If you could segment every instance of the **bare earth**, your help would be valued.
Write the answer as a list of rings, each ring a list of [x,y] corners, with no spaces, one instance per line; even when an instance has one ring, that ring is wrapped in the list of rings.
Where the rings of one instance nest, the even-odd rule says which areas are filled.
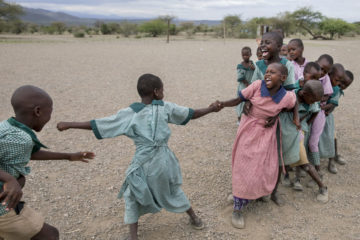
[[[28,176],[23,198],[32,207],[39,210],[46,217],[46,221],[60,229],[61,239],[124,239],[129,229],[123,223],[124,201],[116,199],[125,174],[135,150],[133,142],[125,137],[99,141],[90,132],[73,130],[61,133],[55,129],[58,121],[87,120],[110,115],[134,102],[139,100],[136,89],[137,78],[144,73],[152,73],[160,76],[165,85],[165,100],[195,108],[205,107],[217,99],[224,100],[234,97],[236,93],[236,66],[241,60],[241,48],[247,44],[255,51],[256,44],[254,40],[223,40],[200,38],[190,40],[178,39],[167,45],[164,39],[117,39],[113,36],[76,39],[71,36],[0,36],[0,118],[4,120],[13,115],[9,97],[17,87],[26,84],[36,85],[48,91],[54,101],[54,112],[51,120],[42,132],[38,134],[40,140],[54,151],[69,151],[92,150],[98,155],[90,164],[63,161],[31,162],[32,173]],[[325,159],[322,164],[325,173],[324,180],[328,186],[330,200],[326,205],[315,202],[316,189],[305,188],[304,192],[295,192],[283,186],[279,188],[287,204],[281,209],[272,203],[251,203],[245,211],[246,229],[238,230],[231,226],[232,205],[226,202],[226,197],[231,191],[231,151],[237,128],[235,109],[228,109],[191,122],[186,126],[172,126],[173,133],[169,144],[179,159],[183,175],[183,187],[194,207],[206,224],[206,228],[199,232],[190,227],[186,214],[177,214],[166,212],[145,215],[140,220],[139,234],[141,239],[338,239],[360,239],[360,178],[359,147],[360,133],[358,127],[360,115],[359,110],[360,92],[359,71],[360,39],[353,38],[336,41],[305,41],[305,56],[310,60],[315,60],[320,54],[328,53],[356,75],[354,83],[346,92],[335,112],[336,132],[340,144],[339,151],[349,162],[344,166],[338,166],[339,172],[336,176],[327,172]]]

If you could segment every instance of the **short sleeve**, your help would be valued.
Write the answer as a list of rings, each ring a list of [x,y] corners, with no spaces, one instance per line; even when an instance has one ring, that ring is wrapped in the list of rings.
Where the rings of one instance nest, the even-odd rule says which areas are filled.
[[[333,93],[333,89],[331,84],[330,77],[327,75],[326,75],[321,79],[322,81],[322,83],[324,91],[324,95],[331,95]]]
[[[186,125],[190,120],[193,117],[194,111],[193,109],[186,107],[180,106],[174,103],[166,102],[165,103],[165,107],[168,114],[168,122],[173,124],[182,125]]]
[[[240,68],[240,70],[238,67],[237,72],[237,80],[238,82],[246,80],[245,76],[246,70]]]
[[[129,107],[121,110],[117,113],[114,115],[107,117],[99,119],[92,120],[90,123],[91,123],[91,127],[97,139],[110,138],[125,134],[125,135],[130,131],[131,127],[131,123],[133,119],[133,117],[136,113]]]
[[[289,109],[295,108],[294,107],[295,105],[297,100],[296,95],[295,93],[291,91],[287,91],[285,96],[284,98],[285,102],[284,100],[284,106],[285,104],[284,108]]]
[[[249,100],[255,95],[256,91],[260,91],[261,83],[263,82],[260,80],[258,80],[252,83],[246,88],[240,91],[239,92],[239,97],[244,101]]]

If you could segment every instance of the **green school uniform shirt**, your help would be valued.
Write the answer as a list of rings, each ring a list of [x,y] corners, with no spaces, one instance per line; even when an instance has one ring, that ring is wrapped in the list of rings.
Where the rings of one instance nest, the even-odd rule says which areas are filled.
[[[147,213],[155,213],[164,208],[169,211],[174,212],[184,212],[190,208],[190,203],[181,188],[182,178],[178,160],[167,145],[171,132],[168,124],[171,123],[181,125],[185,125],[193,116],[194,110],[184,107],[179,106],[173,103],[154,100],[152,104],[134,103],[129,107],[121,110],[116,114],[112,116],[100,119],[92,120],[91,124],[94,134],[98,139],[115,137],[120,135],[124,135],[132,139],[136,146],[136,151],[131,163],[126,172],[126,176],[118,197],[124,197],[125,201],[125,223],[129,224],[137,222],[140,216]]]
[[[254,71],[249,67],[245,67],[241,64],[238,64],[237,67],[237,77],[238,85],[237,92],[237,96],[239,96],[239,92],[244,89],[247,87],[243,81],[246,80],[250,85]],[[236,108],[237,116],[240,117],[243,111],[243,108],[245,104],[245,102],[243,102],[236,106]],[[250,62],[253,64],[253,61]]]
[[[27,175],[30,173],[30,169],[27,165],[30,160],[32,154],[40,150],[41,147],[45,147],[37,138],[35,134],[30,128],[23,124],[17,121],[13,118],[10,118],[6,121],[2,121],[0,124],[0,169],[6,172],[11,175],[15,178],[19,178],[21,174],[22,175]],[[8,212],[5,210],[6,206],[0,205],[0,216],[5,214]],[[3,182],[0,182],[0,188],[4,187],[3,186]]]

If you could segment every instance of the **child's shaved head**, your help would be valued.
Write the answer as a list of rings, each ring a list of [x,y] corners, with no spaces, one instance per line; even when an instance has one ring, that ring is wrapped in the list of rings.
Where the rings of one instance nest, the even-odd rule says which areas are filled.
[[[306,95],[311,96],[314,100],[315,101],[320,101],[323,96],[324,92],[323,87],[321,82],[317,80],[309,80],[304,84],[303,89],[304,93],[306,93]]]
[[[151,95],[154,91],[156,89],[161,89],[163,86],[163,84],[160,78],[152,74],[144,74],[138,78],[137,89],[140,96],[141,97],[143,97]]]
[[[44,107],[52,106],[52,100],[48,93],[41,89],[37,87],[30,85],[26,85],[20,87],[16,89],[11,98],[11,103],[16,114],[22,114],[33,110],[33,108],[37,106]]]
[[[271,65],[274,66],[279,70],[280,70],[281,74],[287,76],[288,76],[288,70],[283,64],[276,62],[275,63],[271,63],[269,66]]]

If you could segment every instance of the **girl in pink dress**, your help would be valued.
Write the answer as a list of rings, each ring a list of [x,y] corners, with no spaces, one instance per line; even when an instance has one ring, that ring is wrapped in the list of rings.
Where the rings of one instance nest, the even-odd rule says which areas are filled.
[[[278,150],[276,134],[277,123],[269,127],[267,124],[267,118],[276,116],[284,109],[290,109],[294,108],[296,101],[296,97],[294,93],[285,90],[282,84],[286,79],[288,74],[285,66],[280,63],[273,63],[268,66],[263,80],[257,80],[245,89],[239,92],[239,97],[225,102],[220,103],[225,107],[233,107],[246,100],[250,101],[253,105],[248,115],[244,115],[241,119],[233,149],[232,156],[232,185],[234,200],[234,210],[232,218],[232,223],[235,228],[244,228],[244,219],[240,211],[250,200],[259,198],[272,193],[276,183],[279,169],[278,158]]]

